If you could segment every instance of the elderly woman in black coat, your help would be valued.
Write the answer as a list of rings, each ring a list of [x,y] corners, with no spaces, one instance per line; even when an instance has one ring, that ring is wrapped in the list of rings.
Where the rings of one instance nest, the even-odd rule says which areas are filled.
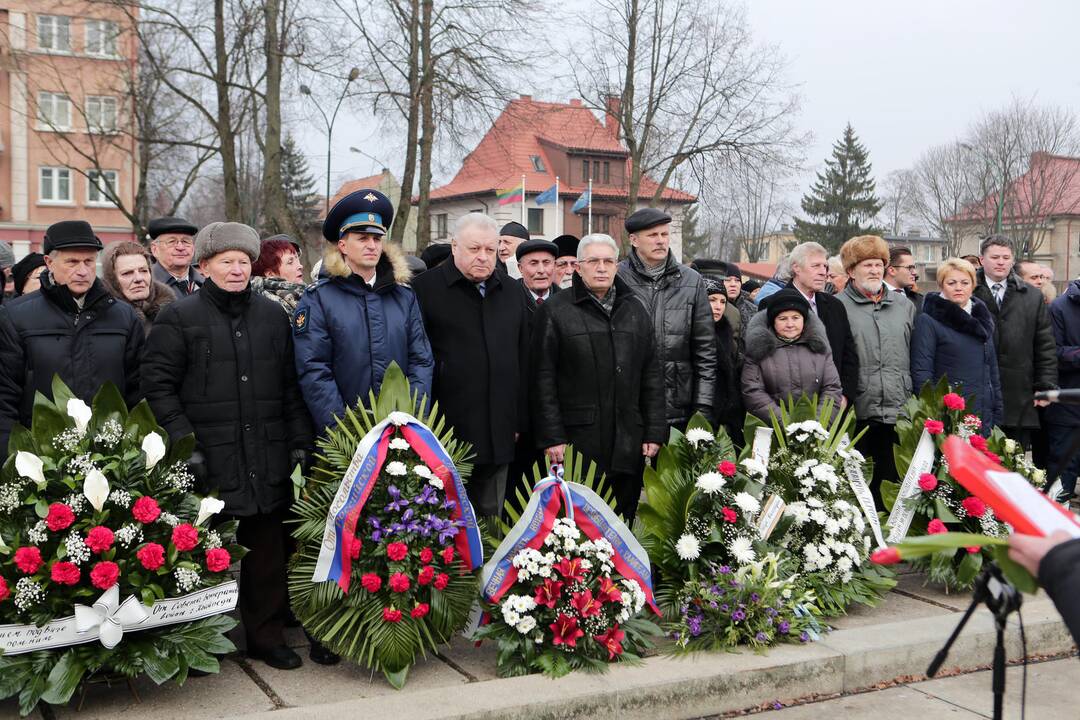
[[[1001,423],[1003,416],[1003,403],[994,338],[994,320],[987,306],[972,294],[976,283],[976,269],[964,259],[950,258],[938,266],[937,277],[940,292],[926,294],[923,310],[916,319],[911,342],[911,370],[914,391],[918,392],[927,381],[937,381],[944,375],[956,391],[966,397],[968,411],[983,420],[983,434],[988,435],[992,427]]]

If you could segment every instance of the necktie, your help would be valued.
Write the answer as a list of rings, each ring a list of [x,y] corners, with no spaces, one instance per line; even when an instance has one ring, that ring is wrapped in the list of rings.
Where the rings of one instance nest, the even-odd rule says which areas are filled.
[[[476,288],[483,298],[486,296],[486,280],[476,284]]]
[[[1004,287],[1002,283],[998,282],[992,285],[992,290],[996,301],[999,306],[1002,304],[1004,291]]]
[[[536,299],[536,305],[540,305],[544,303],[544,298],[538,296]]]

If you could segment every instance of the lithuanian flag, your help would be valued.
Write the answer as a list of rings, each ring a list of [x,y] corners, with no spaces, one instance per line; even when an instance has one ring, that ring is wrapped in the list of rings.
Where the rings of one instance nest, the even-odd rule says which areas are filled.
[[[524,198],[524,183],[522,182],[516,186],[511,188],[497,190],[498,205],[504,205],[516,202],[523,202]]]

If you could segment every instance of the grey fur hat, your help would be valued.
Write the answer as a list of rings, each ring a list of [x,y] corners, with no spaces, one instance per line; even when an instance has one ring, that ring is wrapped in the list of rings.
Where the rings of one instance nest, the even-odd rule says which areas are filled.
[[[193,262],[197,264],[220,253],[232,250],[244,252],[255,262],[259,258],[261,243],[258,233],[251,227],[241,223],[233,222],[212,222],[203,227],[195,236],[195,246]]]

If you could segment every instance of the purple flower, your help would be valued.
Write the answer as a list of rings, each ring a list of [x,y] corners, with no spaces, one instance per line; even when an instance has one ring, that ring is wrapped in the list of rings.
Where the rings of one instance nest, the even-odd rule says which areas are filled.
[[[732,614],[732,618],[735,622],[739,622],[746,619],[746,613],[742,610],[735,610]]]
[[[789,633],[790,629],[790,624],[787,620],[782,620],[778,626],[778,630],[780,633],[785,635]]]
[[[688,617],[687,626],[690,633],[691,637],[698,637],[701,633],[701,616]]]
[[[770,617],[774,618],[778,616],[778,611],[774,608],[770,607],[766,609],[766,614]]]
[[[760,631],[755,635],[755,641],[763,643],[767,641],[767,636],[764,632]]]
[[[719,604],[715,601],[711,601],[710,600],[709,605],[711,609],[717,609]]]
[[[425,485],[419,494],[413,498],[412,502],[417,506],[426,504],[437,505],[440,501],[431,485]]]
[[[726,565],[722,565],[718,570],[719,574],[724,575],[730,574],[732,572],[730,567]]]
[[[722,594],[721,588],[716,583],[710,587],[709,591],[711,594],[718,595]]]
[[[760,602],[761,598],[761,596],[757,593],[755,592],[751,594],[751,601],[756,604]]]
[[[773,705],[773,709],[775,710],[779,710],[783,708],[784,707],[782,703],[778,701],[774,701]]]
[[[741,583],[734,579],[730,581],[730,586],[734,588],[740,588],[742,587]]]
[[[409,505],[409,501],[401,497],[401,491],[394,485],[390,485],[387,489],[392,500],[385,508],[385,512],[397,512]]]
[[[800,635],[800,641],[804,643],[808,642],[810,638],[807,632],[803,631]]]
[[[727,613],[730,609],[728,604],[726,603],[725,603],[720,606],[721,611],[725,613]]]
[[[366,520],[371,527],[372,525],[373,531],[370,537],[372,541],[377,543],[381,541],[384,531],[377,518],[370,517]]]

